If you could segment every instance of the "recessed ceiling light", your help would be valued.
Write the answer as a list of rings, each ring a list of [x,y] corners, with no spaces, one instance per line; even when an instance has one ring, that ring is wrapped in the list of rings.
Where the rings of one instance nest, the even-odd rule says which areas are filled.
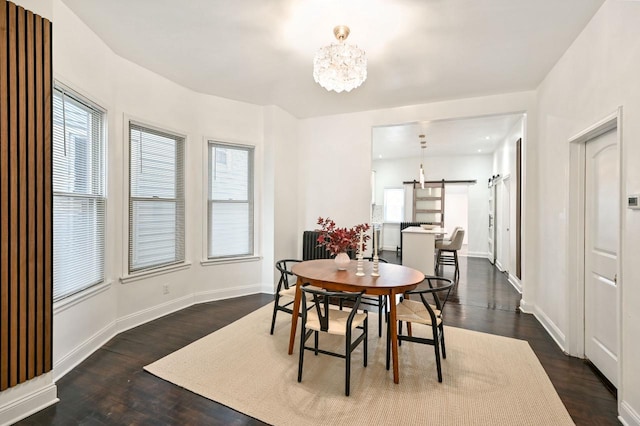
[[[382,155],[380,153],[379,158],[382,158]]]
[[[480,149],[477,150],[479,153],[483,151]]]
[[[488,136],[487,135],[485,139],[488,140],[491,138]]]

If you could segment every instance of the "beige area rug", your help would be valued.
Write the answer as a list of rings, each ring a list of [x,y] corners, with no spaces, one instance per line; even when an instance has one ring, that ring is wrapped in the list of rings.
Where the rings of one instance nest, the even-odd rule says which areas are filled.
[[[561,425],[573,423],[540,363],[526,341],[519,340],[449,327],[445,330],[447,357],[443,362],[443,383],[437,383],[433,346],[404,342],[400,349],[400,384],[394,384],[391,371],[385,370],[385,339],[377,337],[377,316],[370,314],[369,363],[365,369],[362,365],[362,344],[354,353],[352,361],[351,397],[344,396],[344,360],[324,355],[314,356],[312,352],[306,351],[302,383],[297,383],[298,345],[291,356],[287,354],[290,316],[279,313],[274,336],[269,334],[272,305],[268,305],[239,320],[145,367],[147,371],[163,379],[267,423],[278,425],[362,424],[451,425]],[[342,339],[324,339],[321,335],[320,347],[335,344],[342,348]],[[422,334],[421,327],[414,325],[414,335]]]

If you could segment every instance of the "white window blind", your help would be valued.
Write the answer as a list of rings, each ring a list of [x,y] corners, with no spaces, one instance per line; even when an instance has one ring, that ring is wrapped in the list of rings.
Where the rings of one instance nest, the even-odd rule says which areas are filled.
[[[129,126],[130,171],[129,218],[129,272],[147,270],[182,262],[185,260],[184,245],[184,137],[148,128],[132,122]]]
[[[208,244],[208,258],[217,258],[252,255],[254,250],[253,215],[253,166],[254,148],[248,147],[222,144],[210,141],[209,146]]]
[[[105,154],[104,131],[104,111],[61,87],[56,85],[53,94],[53,280],[53,300],[57,301],[99,283],[104,281],[105,225]]]

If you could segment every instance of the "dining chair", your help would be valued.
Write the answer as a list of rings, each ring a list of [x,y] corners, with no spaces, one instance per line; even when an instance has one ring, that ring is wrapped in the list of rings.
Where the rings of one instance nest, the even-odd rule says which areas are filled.
[[[301,260],[293,259],[284,259],[276,262],[275,267],[280,273],[280,278],[276,289],[270,333],[273,336],[277,312],[282,311],[292,315],[293,310],[289,307],[294,303],[297,277],[290,271],[293,264],[301,262]],[[281,299],[286,301],[281,305]]]
[[[378,315],[379,337],[382,337],[382,319],[384,315],[386,322],[387,304],[387,297],[383,295],[373,296],[363,295],[361,303],[367,305],[379,308],[378,309]],[[362,260],[373,261],[373,257],[364,257]],[[379,258],[379,262],[384,263],[388,263],[385,259]]]
[[[404,341],[433,345],[434,347],[438,381],[442,383],[442,374],[440,353],[445,360],[446,354],[444,333],[443,310],[452,288],[454,284],[453,280],[447,278],[434,276],[426,276],[425,279],[428,283],[429,289],[418,289],[406,292],[397,305],[396,310],[398,333],[398,341],[399,345]],[[421,324],[431,328],[431,338],[412,336],[411,324]],[[390,330],[391,324],[388,324],[386,362],[386,369],[390,369]],[[403,334],[402,322],[407,322],[407,335]],[[419,300],[411,300],[410,296],[418,296]],[[433,302],[427,299],[428,294],[432,296]]]
[[[457,251],[461,249],[465,233],[465,229],[459,228],[452,233],[450,241],[444,240],[440,241],[436,241],[435,246],[437,253],[435,268],[437,272],[442,265],[455,265],[454,278],[456,281],[459,277],[460,273]]]
[[[345,359],[345,395],[350,396],[351,353],[364,341],[363,352],[363,358],[364,368],[367,364],[368,312],[365,310],[359,313],[358,309],[360,305],[363,292],[356,293],[344,292],[334,292],[308,287],[303,287],[302,308],[302,314],[298,376],[298,382],[302,381],[304,354],[305,350],[313,351],[316,356],[320,353]],[[344,354],[319,348],[319,332],[337,335],[345,336]],[[351,306],[351,310],[342,310],[329,303],[329,298],[346,302]],[[306,346],[306,341],[314,334],[314,346]],[[357,330],[363,331],[353,340],[353,334]]]

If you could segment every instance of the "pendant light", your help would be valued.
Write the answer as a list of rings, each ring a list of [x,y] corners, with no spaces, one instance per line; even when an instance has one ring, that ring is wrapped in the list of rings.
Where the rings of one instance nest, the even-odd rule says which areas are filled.
[[[424,189],[425,185],[425,177],[423,165],[424,161],[424,151],[426,148],[426,142],[424,133],[419,135],[420,140],[421,154],[421,160],[419,172],[419,180],[421,187],[421,189]]]

